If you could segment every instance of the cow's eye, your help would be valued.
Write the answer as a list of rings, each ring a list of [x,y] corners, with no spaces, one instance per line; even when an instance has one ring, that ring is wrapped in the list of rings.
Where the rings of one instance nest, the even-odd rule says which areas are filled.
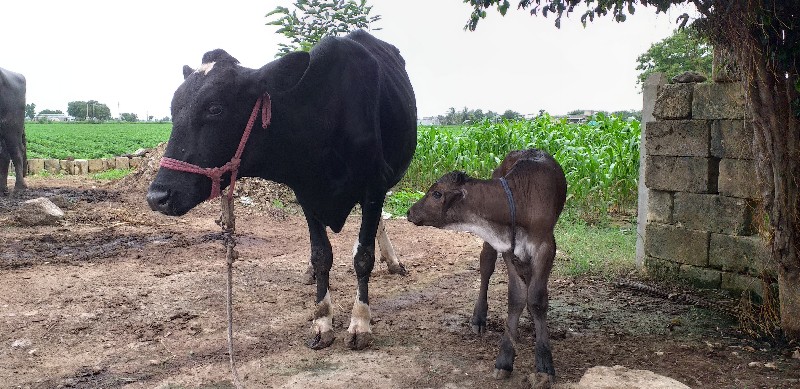
[[[223,110],[221,106],[216,104],[214,105],[209,106],[207,110],[210,115],[219,115],[221,114]]]
[[[434,191],[432,194],[432,196],[436,199],[438,199],[442,197],[442,193],[438,191]]]

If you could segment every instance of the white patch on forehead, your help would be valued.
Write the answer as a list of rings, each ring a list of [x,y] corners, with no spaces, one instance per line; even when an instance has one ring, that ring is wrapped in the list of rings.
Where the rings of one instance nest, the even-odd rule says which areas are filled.
[[[199,68],[195,70],[195,73],[199,73],[202,72],[206,75],[212,70],[216,62],[212,62],[210,63],[206,63],[202,64]]]

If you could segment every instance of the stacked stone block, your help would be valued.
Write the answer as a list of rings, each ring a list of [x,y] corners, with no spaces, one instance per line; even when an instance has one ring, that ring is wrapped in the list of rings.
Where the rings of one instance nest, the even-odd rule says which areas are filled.
[[[649,189],[644,242],[644,265],[654,276],[682,278],[703,287],[762,293],[762,275],[775,276],[775,269],[769,265],[768,252],[757,230],[759,193],[752,149],[753,131],[745,117],[744,87],[740,82],[667,84],[659,87],[653,111],[654,120],[646,123],[643,135],[645,146],[645,186]]]
[[[121,157],[100,159],[79,159],[69,160],[47,159],[29,159],[27,164],[28,168],[28,174],[37,174],[45,171],[50,174],[78,175],[83,174],[96,173],[114,169],[130,169],[139,167],[142,163],[143,157],[139,156],[125,156]]]

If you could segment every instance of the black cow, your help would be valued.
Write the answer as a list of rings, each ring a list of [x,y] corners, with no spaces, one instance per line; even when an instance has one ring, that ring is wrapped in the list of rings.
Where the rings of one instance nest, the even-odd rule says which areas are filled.
[[[20,190],[26,188],[24,177],[26,173],[26,145],[24,125],[26,82],[24,75],[0,68],[0,180],[0,195],[8,195],[7,181],[9,166],[9,162],[13,162],[15,169],[15,190]]]
[[[265,119],[258,117],[242,157],[239,176],[260,177],[285,184],[293,189],[307,219],[311,244],[311,258],[317,283],[310,347],[316,349],[327,347],[334,342],[332,322],[333,308],[329,294],[329,276],[333,255],[325,226],[339,233],[353,207],[360,203],[362,211],[361,226],[353,257],[358,283],[347,343],[350,348],[362,349],[371,342],[368,282],[374,263],[375,240],[386,192],[400,180],[409,165],[416,147],[416,109],[415,96],[398,49],[363,31],[356,31],[344,37],[326,37],[309,52],[294,52],[254,70],[241,66],[235,58],[219,49],[206,53],[198,70],[184,66],[184,82],[175,92],[172,103],[173,129],[164,156],[204,167],[220,167],[234,155],[255,101],[267,92],[271,101],[271,124],[264,130],[261,125]],[[147,200],[151,208],[168,215],[182,215],[206,199],[212,189],[212,181],[201,175],[162,168],[149,188]],[[230,184],[230,174],[222,175],[222,188]]]

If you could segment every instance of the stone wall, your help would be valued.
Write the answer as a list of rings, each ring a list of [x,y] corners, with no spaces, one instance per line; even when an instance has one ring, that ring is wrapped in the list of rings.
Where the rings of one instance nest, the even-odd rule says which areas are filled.
[[[96,173],[113,169],[134,169],[141,165],[143,158],[142,156],[124,156],[120,157],[99,159],[76,159],[70,160],[48,159],[28,159],[27,164],[28,174],[36,174],[44,172],[52,174],[63,174],[72,175]]]
[[[765,265],[769,262],[768,251],[758,233],[758,186],[751,146],[753,131],[745,117],[744,88],[740,82],[704,82],[649,85],[656,90],[651,120],[644,122],[642,138],[644,189],[646,193],[645,205],[638,223],[644,223],[641,259],[649,273],[659,277],[675,277],[687,280],[702,287],[762,293],[761,275],[776,275],[774,267]]]

